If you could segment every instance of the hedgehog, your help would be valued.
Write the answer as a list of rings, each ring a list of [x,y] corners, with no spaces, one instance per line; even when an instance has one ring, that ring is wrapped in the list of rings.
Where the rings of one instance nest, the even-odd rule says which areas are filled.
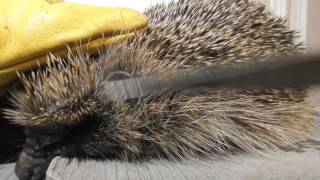
[[[260,61],[256,57],[269,57],[277,55],[291,55],[303,53],[303,44],[297,41],[298,33],[287,29],[285,20],[274,16],[260,3],[241,0],[204,0],[198,1],[180,0],[176,2],[157,4],[144,11],[150,21],[147,29],[126,41],[103,48],[97,56],[91,56],[83,52],[69,54],[65,61],[53,56],[45,69],[32,72],[29,76],[22,75],[23,90],[14,92],[12,99],[13,108],[5,110],[6,116],[14,123],[24,127],[26,136],[24,147],[17,162],[15,172],[21,180],[39,180],[44,178],[46,169],[54,156],[82,159],[114,159],[137,162],[157,158],[170,160],[195,159],[227,156],[238,152],[260,152],[266,149],[277,149],[309,134],[314,125],[314,110],[306,100],[307,92],[306,87],[296,88],[201,88],[189,90],[169,91],[128,101],[108,102],[98,95],[102,91],[101,84],[106,81],[130,77],[142,77],[155,74],[164,75],[185,70],[191,67],[218,66],[249,62]]]

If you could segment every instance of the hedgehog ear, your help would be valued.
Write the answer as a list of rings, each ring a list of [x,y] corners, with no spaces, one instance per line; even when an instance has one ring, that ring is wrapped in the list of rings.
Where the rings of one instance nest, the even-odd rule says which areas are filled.
[[[122,71],[115,71],[117,72],[113,72],[108,75],[106,79],[108,81],[122,80],[123,79],[132,78],[132,77],[129,73]]]

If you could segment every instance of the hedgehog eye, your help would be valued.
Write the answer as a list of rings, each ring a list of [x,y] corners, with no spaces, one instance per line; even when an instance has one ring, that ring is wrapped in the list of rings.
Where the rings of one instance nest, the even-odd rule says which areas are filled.
[[[47,150],[51,149],[57,146],[58,143],[59,145],[60,139],[57,138],[47,137],[42,141],[41,147],[42,149]]]

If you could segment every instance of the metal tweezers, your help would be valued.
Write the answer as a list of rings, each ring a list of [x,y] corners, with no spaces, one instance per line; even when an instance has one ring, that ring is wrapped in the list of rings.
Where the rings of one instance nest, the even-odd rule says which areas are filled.
[[[262,87],[302,87],[311,85],[320,84],[320,55],[302,55],[304,56],[286,57],[280,57],[269,59],[260,59],[261,61],[254,63],[240,63],[231,65],[207,67],[204,68],[192,69],[176,72],[168,75],[154,75],[143,77],[128,78],[117,80],[106,80],[102,86],[102,90],[99,94],[108,101],[123,101],[140,98],[145,96],[158,94],[165,91],[172,91],[196,88],[219,88],[223,87],[228,88],[239,88]]]

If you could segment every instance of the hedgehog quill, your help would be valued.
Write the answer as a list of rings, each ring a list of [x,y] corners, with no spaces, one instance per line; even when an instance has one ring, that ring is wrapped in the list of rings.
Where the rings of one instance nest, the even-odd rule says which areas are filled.
[[[257,61],[254,56],[267,57],[278,55],[299,55],[303,49],[302,45],[296,42],[297,32],[288,30],[283,19],[275,17],[267,11],[263,5],[242,0],[204,0],[197,2],[189,0],[179,0],[181,1],[155,5],[145,12],[149,19],[149,26],[147,30],[124,43],[115,44],[107,48],[96,58],[81,54],[69,56],[68,62],[49,63],[47,70],[34,72],[30,77],[22,77],[24,91],[14,93],[12,102],[15,108],[6,110],[7,116],[15,123],[25,127],[26,141],[15,170],[20,180],[39,180],[45,178],[45,172],[52,158],[57,155],[70,158],[87,159],[118,159],[126,161],[146,160],[152,158],[164,158],[170,160],[217,157],[240,151],[255,152],[264,149],[274,149],[307,135],[313,127],[314,114],[313,109],[306,101],[306,88],[280,88],[212,89],[208,88],[176,91],[147,96],[133,101],[107,103],[98,96],[103,82],[129,77],[141,77],[157,74],[165,75],[192,67],[215,66]]]

